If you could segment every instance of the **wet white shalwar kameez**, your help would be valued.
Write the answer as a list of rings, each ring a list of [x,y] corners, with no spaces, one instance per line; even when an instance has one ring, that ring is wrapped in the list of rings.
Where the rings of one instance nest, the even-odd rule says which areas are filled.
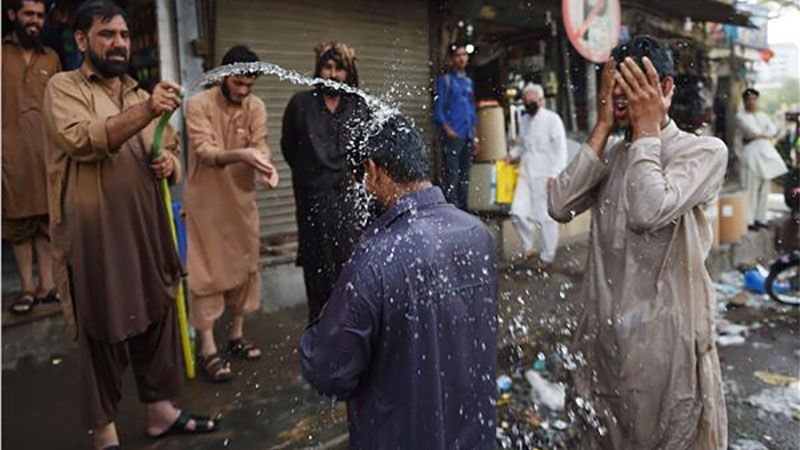
[[[592,215],[589,250],[580,303],[581,309],[570,360],[576,363],[567,403],[584,427],[581,449],[670,450],[727,450],[727,421],[718,356],[712,333],[715,294],[704,263],[712,244],[712,226],[704,212],[720,191],[726,166],[727,150],[723,142],[715,138],[701,137],[681,132],[672,121],[658,136],[614,144],[600,160],[592,149],[585,145],[557,179],[548,197],[551,216],[563,222],[591,207]]]
[[[767,138],[756,138],[756,136],[774,136],[778,133],[776,127],[764,112],[750,113],[746,111],[740,111],[737,115],[737,125],[741,133],[744,142],[742,146],[738,147],[737,156],[743,164],[743,179],[747,188],[748,210],[748,225],[756,221],[766,224],[767,220],[767,205],[770,188],[770,180],[788,172],[787,168],[780,155]]]
[[[519,174],[511,210],[512,222],[522,241],[523,251],[528,254],[534,250],[533,234],[536,227],[540,228],[542,248],[540,259],[545,262],[552,262],[555,258],[559,235],[559,224],[549,216],[547,209],[547,180],[556,176],[567,166],[567,149],[565,132],[562,120],[556,113],[541,107],[535,115],[523,114],[519,122],[520,130],[518,143],[511,148],[510,154],[514,159],[520,158]]]

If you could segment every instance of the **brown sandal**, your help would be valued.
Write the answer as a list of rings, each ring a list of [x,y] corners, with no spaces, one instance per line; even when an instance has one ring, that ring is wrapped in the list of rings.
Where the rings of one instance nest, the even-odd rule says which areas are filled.
[[[227,352],[231,355],[239,359],[247,361],[254,361],[259,359],[262,354],[261,350],[243,338],[239,338],[230,340],[227,345]],[[251,356],[251,352],[258,351],[258,355],[254,356]]]
[[[200,355],[201,368],[205,378],[212,383],[219,383],[228,381],[232,379],[234,375],[230,368],[230,363],[218,353],[214,353],[207,356]],[[227,368],[227,372],[223,371]]]
[[[60,297],[56,288],[53,288],[47,292],[44,296],[40,297],[36,297],[36,301],[41,304],[56,303],[60,301]]]
[[[32,311],[35,306],[37,302],[36,298],[32,292],[23,292],[21,296],[16,299],[10,306],[11,312],[18,315],[23,315],[28,314]]]

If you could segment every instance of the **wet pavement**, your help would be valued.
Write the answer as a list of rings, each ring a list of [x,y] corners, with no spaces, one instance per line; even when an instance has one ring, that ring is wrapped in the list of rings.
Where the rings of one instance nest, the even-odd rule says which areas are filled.
[[[255,316],[245,324],[249,338],[263,347],[264,357],[256,363],[233,363],[237,377],[231,384],[211,385],[200,379],[187,382],[179,403],[189,411],[221,415],[223,430],[209,436],[172,437],[156,442],[144,436],[144,416],[130,371],[126,374],[123,398],[117,424],[125,449],[339,449],[347,446],[345,409],[311,391],[300,378],[296,342],[305,325],[305,306]],[[562,345],[569,342],[575,315],[585,250],[577,247],[562,250],[556,267],[549,272],[522,265],[501,270],[499,307],[501,324],[499,340],[500,374],[512,375],[513,389],[499,404],[501,430],[499,444],[512,443],[514,448],[571,448],[568,439],[578,431],[571,428],[565,413],[546,408],[541,396],[533,401],[525,373],[535,368],[541,379],[556,381],[563,379]],[[800,441],[800,384],[790,384],[794,379],[800,374],[800,309],[778,305],[757,296],[750,296],[745,306],[727,306],[726,300],[720,300],[720,315],[731,323],[745,325],[743,344],[720,347],[727,398],[731,444],[763,445],[766,449],[795,449]],[[2,444],[5,449],[91,449],[91,439],[81,428],[77,414],[78,393],[76,387],[78,372],[75,346],[66,339],[61,318],[54,316],[3,328],[2,414]]]

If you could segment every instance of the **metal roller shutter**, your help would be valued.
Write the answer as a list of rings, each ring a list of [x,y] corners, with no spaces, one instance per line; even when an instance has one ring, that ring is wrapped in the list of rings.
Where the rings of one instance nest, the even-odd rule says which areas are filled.
[[[247,44],[260,58],[307,75],[313,74],[314,62],[313,47],[320,42],[331,40],[342,41],[354,47],[358,58],[358,68],[362,88],[373,94],[382,95],[390,92],[403,112],[412,117],[421,128],[429,128],[430,106],[429,27],[428,6],[425,1],[344,0],[333,3],[319,0],[302,1],[252,0],[225,0],[217,3],[215,54],[218,60],[231,45]],[[256,84],[255,93],[265,101],[268,113],[269,144],[281,177],[280,187],[272,191],[261,190],[258,194],[261,222],[262,243],[269,246],[296,240],[295,208],[289,170],[280,153],[280,131],[284,109],[293,93],[309,88],[279,81],[274,77],[263,77]]]

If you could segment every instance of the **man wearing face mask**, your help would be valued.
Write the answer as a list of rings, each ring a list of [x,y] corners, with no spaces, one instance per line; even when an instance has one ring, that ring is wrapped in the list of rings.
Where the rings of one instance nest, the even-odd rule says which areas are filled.
[[[306,380],[321,393],[347,402],[351,449],[495,449],[496,289],[495,247],[490,233],[479,220],[447,203],[440,189],[431,185],[428,153],[421,135],[404,118],[393,117],[367,143],[364,164],[367,188],[387,210],[368,227],[335,285],[334,291],[320,318],[307,329],[300,340],[301,367]]]
[[[259,270],[259,218],[256,200],[256,177],[265,188],[276,188],[278,178],[267,143],[267,117],[265,103],[251,92],[257,76],[234,75],[225,78],[220,86],[215,86],[196,95],[188,102],[186,120],[190,144],[184,206],[188,243],[187,261],[188,283],[191,294],[190,322],[200,335],[201,370],[209,381],[219,382],[231,379],[233,374],[225,357],[218,352],[214,337],[214,323],[222,316],[226,303],[231,309],[230,339],[225,349],[228,356],[251,362],[261,356],[261,350],[243,338],[244,316],[259,309],[261,300],[261,280]],[[221,60],[223,65],[258,62],[258,56],[245,46],[238,45],[229,49]]]
[[[581,309],[571,352],[586,359],[571,374],[570,405],[583,428],[574,449],[684,449],[727,450],[727,422],[719,361],[713,335],[714,291],[705,263],[714,234],[706,212],[720,191],[726,167],[727,149],[723,142],[714,137],[699,137],[679,130],[668,114],[673,91],[674,64],[668,48],[649,36],[638,36],[614,49],[604,67],[598,99],[598,120],[586,144],[552,184],[549,194],[549,214],[565,222],[591,207],[592,211],[590,246],[581,295]],[[605,148],[614,127],[626,131],[628,139]]]
[[[146,409],[146,433],[153,438],[175,433],[198,433],[216,430],[214,421],[178,410],[171,402],[178,396],[183,374],[175,313],[175,296],[183,271],[170,229],[168,214],[160,192],[159,179],[166,178],[174,183],[179,179],[178,138],[170,128],[163,138],[163,154],[152,159],[151,148],[157,120],[162,113],[175,111],[180,105],[179,86],[166,80],[156,84],[150,96],[128,75],[130,40],[126,13],[108,0],[89,0],[76,11],[76,43],[85,55],[81,68],[54,76],[47,85],[44,102],[49,206],[58,285],[71,337],[77,340],[80,369],[81,419],[92,432],[95,450],[120,448],[115,423],[117,408],[122,396],[122,376],[127,366],[132,364],[140,399]]]
[[[22,295],[11,304],[11,312],[19,314],[29,313],[37,302],[56,302],[58,298],[53,277],[52,249],[49,241],[45,159],[42,135],[42,105],[45,88],[49,79],[61,70],[57,54],[51,49],[42,45],[42,32],[46,10],[44,0],[18,0],[11,3],[8,15],[15,28],[2,42],[2,203],[3,237],[13,245],[14,255],[22,286]],[[39,274],[38,284],[34,282],[33,267],[34,252],[38,260]]]
[[[353,178],[348,171],[348,159],[360,141],[360,131],[366,128],[369,115],[365,103],[357,95],[346,93],[337,88],[321,84],[313,90],[299,93],[292,97],[284,112],[281,141],[281,150],[292,171],[292,180],[295,198],[299,241],[297,264],[303,268],[309,311],[309,322],[316,318],[330,295],[332,287],[360,234],[364,217],[359,212]],[[359,86],[355,52],[344,43],[329,42],[315,47],[316,59],[315,77],[338,82],[353,87]]]
[[[520,131],[518,142],[512,147],[505,161],[510,162],[521,161],[518,180],[511,209],[512,221],[522,241],[524,259],[530,258],[534,252],[533,238],[534,226],[539,230],[541,236],[542,250],[539,257],[544,267],[552,264],[555,258],[559,236],[558,223],[550,217],[547,211],[547,181],[558,175],[567,163],[566,136],[563,123],[558,115],[544,107],[544,92],[542,86],[535,84],[527,84],[523,90],[523,99],[525,110],[519,122]]]

